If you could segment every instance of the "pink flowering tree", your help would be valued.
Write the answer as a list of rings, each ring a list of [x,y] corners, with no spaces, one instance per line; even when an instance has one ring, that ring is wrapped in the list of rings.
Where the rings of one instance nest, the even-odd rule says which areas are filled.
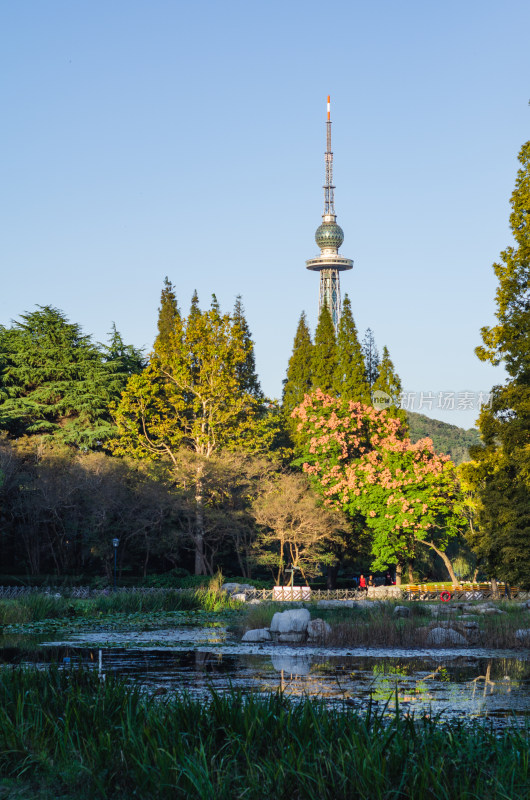
[[[293,414],[301,441],[305,442],[300,462],[322,495],[325,505],[340,508],[353,518],[362,514],[372,534],[372,569],[381,570],[396,563],[398,583],[404,565],[413,561],[417,547],[423,545],[432,549],[443,559],[452,581],[457,580],[445,551],[449,539],[456,535],[465,523],[454,466],[448,456],[435,453],[430,439],[423,439],[413,444],[402,421],[389,416],[388,412],[355,402],[330,397],[317,390],[294,409]]]

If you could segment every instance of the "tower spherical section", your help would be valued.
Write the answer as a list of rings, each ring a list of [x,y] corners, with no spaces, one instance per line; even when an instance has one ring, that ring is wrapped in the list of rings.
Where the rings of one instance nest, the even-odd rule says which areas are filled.
[[[344,234],[342,229],[336,222],[323,222],[316,231],[315,236],[316,242],[320,249],[330,248],[334,248],[338,249],[342,244],[344,239]]]

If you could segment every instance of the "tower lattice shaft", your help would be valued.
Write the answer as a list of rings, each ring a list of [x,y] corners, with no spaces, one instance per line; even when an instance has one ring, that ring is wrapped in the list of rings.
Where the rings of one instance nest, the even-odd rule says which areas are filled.
[[[306,268],[320,272],[319,309],[319,316],[325,304],[330,312],[336,332],[338,332],[341,315],[340,271],[352,269],[353,261],[339,254],[338,250],[344,239],[343,231],[336,221],[334,204],[333,165],[333,153],[331,147],[330,97],[328,96],[327,105],[325,168],[324,205],[323,221],[317,230],[315,236],[316,241],[321,251],[320,255],[306,261]]]

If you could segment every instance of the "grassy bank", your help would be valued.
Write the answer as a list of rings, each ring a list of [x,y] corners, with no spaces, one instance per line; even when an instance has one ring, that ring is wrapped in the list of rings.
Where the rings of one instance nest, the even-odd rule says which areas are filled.
[[[94,672],[5,670],[0,672],[0,773],[11,788],[18,779],[29,785],[47,786],[50,797],[81,798],[201,798],[261,800],[266,797],[319,800],[363,797],[384,800],[403,798],[487,798],[491,800],[526,797],[530,781],[529,758],[530,730],[509,729],[500,737],[483,724],[446,723],[428,719],[415,720],[400,715],[388,719],[378,712],[359,715],[350,710],[332,709],[310,701],[292,705],[279,695],[243,698],[240,694],[198,700],[185,696],[154,700],[116,679],[101,683]]]
[[[321,608],[316,605],[306,604],[310,611],[311,617],[324,619],[331,626],[332,632],[326,642],[329,646],[344,647],[425,647],[428,634],[433,627],[449,625],[469,638],[469,644],[498,649],[521,647],[514,634],[520,628],[530,628],[530,611],[522,609],[520,604],[514,601],[500,601],[494,604],[503,614],[473,614],[467,611],[465,616],[456,606],[450,609],[446,603],[424,603],[416,601],[387,601],[341,608]],[[245,607],[243,616],[237,621],[237,632],[241,634],[246,630],[269,627],[274,612],[287,610],[286,604],[263,603],[259,605]],[[409,617],[396,617],[395,610],[397,605],[409,609]],[[479,627],[471,633],[463,625],[471,618]],[[432,608],[439,611],[439,616],[433,616]]]
[[[0,625],[27,623],[54,619],[84,617],[88,618],[112,614],[128,614],[145,612],[180,611],[193,610],[222,611],[239,605],[231,602],[226,594],[219,591],[219,587],[215,585],[181,591],[164,590],[151,593],[131,592],[123,592],[103,594],[86,599],[80,599],[41,594],[33,594],[7,600],[0,600]]]

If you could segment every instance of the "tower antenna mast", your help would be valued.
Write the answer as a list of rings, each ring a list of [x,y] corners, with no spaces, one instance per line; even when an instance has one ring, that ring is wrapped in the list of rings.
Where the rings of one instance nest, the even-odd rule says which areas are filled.
[[[319,309],[319,316],[324,305],[328,306],[335,330],[337,334],[341,315],[340,272],[352,269],[353,261],[341,255],[338,251],[344,239],[343,229],[337,224],[334,205],[333,164],[333,153],[331,149],[331,133],[330,96],[327,96],[327,105],[325,168],[324,205],[323,221],[315,233],[315,239],[321,251],[319,255],[306,261],[306,269],[320,272]]]

